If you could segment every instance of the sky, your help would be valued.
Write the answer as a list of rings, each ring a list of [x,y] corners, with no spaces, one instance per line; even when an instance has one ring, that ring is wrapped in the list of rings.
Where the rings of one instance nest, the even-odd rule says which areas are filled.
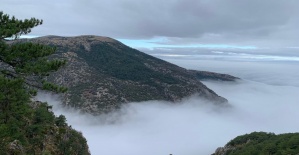
[[[289,0],[285,1],[279,0],[206,0],[169,0],[165,1],[157,0],[67,0],[60,1],[56,0],[47,1],[33,0],[0,0],[1,6],[1,10],[8,14],[13,15],[21,19],[33,17],[45,20],[43,25],[33,29],[31,36],[57,35],[62,36],[93,35],[106,36],[118,39],[133,47],[140,47],[141,46],[149,48],[165,47],[198,47],[200,48],[209,46],[215,48],[239,48],[243,49],[247,47],[251,49],[256,48],[298,48],[299,32],[298,25],[299,27],[299,1],[295,0]]]

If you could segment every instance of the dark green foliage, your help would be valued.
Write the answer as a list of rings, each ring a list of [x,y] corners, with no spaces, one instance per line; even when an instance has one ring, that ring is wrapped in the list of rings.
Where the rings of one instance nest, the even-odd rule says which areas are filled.
[[[144,64],[144,60],[153,60],[157,61],[157,59],[151,56],[142,53],[131,48],[125,47],[121,44],[114,44],[113,47],[111,45],[104,43],[100,44],[96,44],[91,46],[91,50],[92,54],[87,53],[83,50],[77,51],[81,56],[87,60],[86,62],[92,67],[101,71],[103,71],[107,74],[122,80],[129,80],[141,82],[147,84],[155,84],[155,80],[163,83],[172,84],[176,84],[180,82],[169,74],[162,74],[161,72],[157,72],[149,68]],[[85,47],[81,47],[82,50]]]
[[[240,144],[244,144],[247,143],[248,140],[257,142],[258,143],[259,143],[268,139],[272,137],[275,137],[275,134],[273,133],[257,132],[252,132],[254,133],[243,135],[244,136],[239,136],[229,142],[228,145],[235,146]]]
[[[18,120],[20,114],[22,115],[24,112],[23,106],[24,104],[29,102],[29,95],[24,88],[22,79],[16,79],[14,80],[8,79],[0,75],[0,112],[1,114],[0,119],[0,123],[1,123],[7,124],[10,120],[10,119],[17,118]]]
[[[64,131],[64,135],[60,135],[62,136],[67,136],[67,138],[65,139],[61,139],[58,143],[58,147],[62,155],[74,155],[72,154],[85,155],[89,153],[85,151],[88,149],[86,145],[82,145],[82,143],[84,144],[88,143],[87,142],[85,138],[83,138],[82,133],[78,132],[74,130],[68,130]]]
[[[38,44],[28,43],[16,43],[7,45],[4,41],[1,41],[0,46],[2,46],[0,53],[0,60],[10,66],[13,67],[15,73],[24,77],[26,75],[44,76],[48,74],[48,72],[55,71],[57,70],[66,63],[66,61],[60,60],[48,60],[46,57],[54,53],[55,49],[50,47]]]
[[[198,80],[208,80],[225,81],[235,81],[239,79],[239,78],[226,74],[214,73],[215,72],[201,71],[193,70],[189,70],[189,73],[193,74]]]
[[[49,110],[47,104],[43,103],[35,110],[34,115],[34,123],[39,124],[45,124],[52,123],[54,122],[54,118],[55,118],[52,113],[48,112]]]
[[[67,62],[64,60],[58,60],[56,59],[50,60],[46,58],[51,55],[55,52],[55,48],[39,44],[29,43],[24,43],[8,41],[3,40],[6,38],[17,39],[20,35],[29,33],[33,27],[40,25],[42,21],[34,18],[22,20],[19,20],[14,17],[10,18],[9,15],[3,14],[3,12],[0,12],[0,36],[1,34],[0,43],[0,62],[8,67],[5,68],[0,66],[0,70],[3,75],[9,78],[19,78],[24,80],[24,81],[29,87],[33,87],[41,89],[43,87],[41,83],[42,79],[51,72],[56,71]],[[61,88],[61,89],[56,86],[55,90],[65,91],[65,88]],[[30,81],[30,79],[34,79],[34,82]]]
[[[8,64],[14,67],[17,73],[28,74],[44,74],[50,71],[54,71],[58,69],[58,68],[66,62],[62,61],[47,61],[45,57],[54,53],[56,49],[50,47],[38,44],[28,43],[18,43],[7,46],[1,51],[1,56],[2,60],[6,62]]]
[[[244,155],[248,154],[249,155],[282,155],[295,155],[299,153],[299,133],[291,133],[276,135],[272,133],[258,132],[254,132],[252,133],[239,136],[229,142],[226,146],[231,146],[236,149],[231,149],[230,151],[225,154],[230,155],[240,155],[240,154]]]
[[[56,117],[55,120],[55,124],[60,127],[63,127],[67,125],[66,123],[66,119],[64,115],[59,115],[59,117]]]
[[[67,91],[68,89],[65,87],[61,87],[49,82],[45,81],[43,81],[42,84],[42,86],[43,84],[42,89],[56,92],[63,92],[63,93]]]
[[[10,18],[9,15],[5,14],[1,11],[0,12],[0,38],[1,40],[5,38],[11,37],[16,38],[22,35],[23,34],[27,34],[31,32],[31,28],[32,28],[41,24],[42,24],[43,21],[34,18],[22,20],[19,20],[14,17]]]
[[[86,139],[79,133],[69,127],[66,122],[66,118],[62,115],[55,117],[53,113],[48,109],[52,108],[46,104],[48,103],[34,102],[30,102],[30,96],[27,92],[21,79],[8,79],[0,75],[0,141],[0,154],[16,154],[18,151],[26,154],[40,154],[45,152],[49,152],[52,154],[89,154],[87,145],[86,144]],[[23,148],[20,150],[16,149],[12,149],[9,147],[15,140]]]
[[[85,138],[80,134],[67,125],[65,117],[61,115],[57,117],[50,111],[51,107],[44,103],[37,101],[30,101],[37,91],[36,88],[49,90],[57,92],[65,92],[66,88],[57,86],[51,83],[43,82],[43,77],[52,71],[55,71],[66,63],[62,60],[48,60],[47,57],[55,52],[55,49],[43,45],[30,43],[13,43],[5,41],[4,38],[12,37],[16,40],[20,35],[29,33],[33,27],[41,24],[42,22],[34,18],[22,21],[4,14],[0,12],[0,88],[0,155],[16,154],[80,154],[84,155],[89,153]]]

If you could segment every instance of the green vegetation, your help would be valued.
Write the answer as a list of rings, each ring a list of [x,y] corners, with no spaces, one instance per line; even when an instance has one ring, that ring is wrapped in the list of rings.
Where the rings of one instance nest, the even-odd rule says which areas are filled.
[[[225,153],[228,155],[281,155],[295,155],[299,153],[299,133],[291,133],[276,135],[272,133],[258,132],[254,132],[252,133],[239,136],[229,142],[226,146],[229,146],[234,149],[229,149],[229,151]]]
[[[107,74],[119,79],[123,80],[127,80],[136,81],[146,84],[154,85],[158,86],[155,81],[158,81],[162,83],[173,84],[177,84],[181,82],[169,74],[164,74],[160,72],[157,72],[149,68],[144,64],[145,60],[153,60],[157,61],[158,59],[142,53],[134,49],[126,47],[121,44],[114,44],[112,45],[105,43],[91,45],[91,50],[92,54],[84,51],[84,46],[83,48],[82,44],[77,53],[83,58],[85,58],[87,63],[92,67],[98,70],[103,71]]]
[[[0,11],[0,155],[12,154],[16,155],[21,154],[61,154],[65,155],[80,154],[89,154],[86,140],[81,133],[77,132],[67,125],[65,117],[63,116],[56,117],[51,111],[51,107],[44,103],[31,100],[36,95],[37,89],[51,90],[57,92],[65,92],[66,88],[57,86],[53,84],[44,81],[44,77],[50,72],[55,71],[65,64],[65,60],[48,60],[47,57],[55,52],[55,49],[44,45],[31,43],[15,43],[5,40],[6,38],[17,39],[20,35],[30,33],[32,28],[41,24],[42,21],[34,18],[22,20],[19,20],[12,16],[12,18]]]

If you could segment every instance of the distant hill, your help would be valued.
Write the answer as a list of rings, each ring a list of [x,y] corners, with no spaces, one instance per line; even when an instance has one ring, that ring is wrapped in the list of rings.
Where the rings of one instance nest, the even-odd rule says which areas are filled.
[[[298,155],[299,153],[299,133],[288,133],[284,134],[276,135],[272,133],[260,132],[254,132],[252,133],[239,136],[229,142],[223,147],[219,147],[213,155],[267,155]]]
[[[185,97],[197,94],[201,97],[219,104],[228,102],[225,98],[219,96],[213,91],[199,81],[201,75],[213,79],[227,80],[223,75],[217,74],[207,74],[207,72],[202,72],[190,71],[154,57],[141,52],[135,49],[129,47],[116,40],[107,37],[91,36],[66,37],[52,36],[47,36],[33,39],[26,39],[22,40],[41,43],[57,47],[57,53],[55,56],[63,59],[67,59],[67,65],[57,72],[50,75],[48,79],[49,80],[69,88],[68,92],[65,96],[64,104],[82,109],[84,111],[96,114],[117,109],[123,103],[144,101],[151,100],[157,100],[178,101]],[[230,77],[230,80],[235,80],[235,77]]]

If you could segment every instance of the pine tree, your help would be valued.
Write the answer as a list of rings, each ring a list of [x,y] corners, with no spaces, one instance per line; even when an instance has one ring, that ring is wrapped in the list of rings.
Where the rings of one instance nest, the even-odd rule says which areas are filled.
[[[33,18],[29,19],[21,20],[17,19],[13,16],[11,19],[9,15],[0,12],[0,66],[1,64],[0,70],[3,77],[13,79],[22,79],[28,88],[34,88],[50,90],[58,92],[64,92],[67,90],[65,88],[56,86],[51,83],[45,82],[44,78],[49,74],[49,72],[57,71],[61,66],[65,65],[66,61],[54,59],[50,60],[47,57],[55,53],[55,48],[39,44],[32,43],[28,42],[20,42],[16,41],[21,35],[30,33],[32,28],[42,24],[43,21],[38,19]]]
[[[47,103],[37,102],[30,101],[35,96],[38,89],[48,90],[56,92],[64,92],[68,89],[53,84],[43,80],[49,73],[57,70],[66,63],[64,60],[49,59],[50,55],[54,54],[55,48],[39,44],[18,41],[21,35],[30,33],[32,28],[42,24],[42,20],[35,19],[35,18],[20,20],[0,12],[0,155],[5,154],[61,154],[62,150],[66,154],[85,154],[89,154],[86,139],[78,132],[69,127],[64,116],[55,117],[54,113],[49,111]]]

